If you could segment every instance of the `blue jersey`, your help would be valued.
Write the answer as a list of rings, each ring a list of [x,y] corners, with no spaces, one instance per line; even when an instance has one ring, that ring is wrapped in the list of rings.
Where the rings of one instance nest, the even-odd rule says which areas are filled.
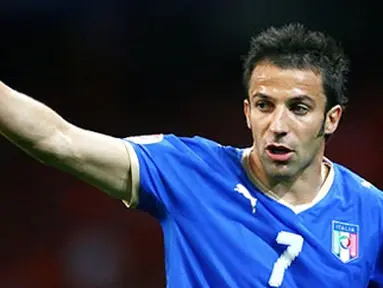
[[[167,287],[175,288],[218,287],[222,288],[275,287],[299,288],[306,287],[366,287],[371,279],[383,285],[381,257],[383,222],[383,196],[378,189],[349,170],[337,164],[327,161],[330,171],[316,200],[310,204],[293,207],[276,199],[265,192],[247,167],[247,155],[249,150],[220,145],[212,141],[199,137],[183,138],[172,135],[126,138],[131,158],[134,196],[130,204],[148,212],[159,220],[164,234]]]

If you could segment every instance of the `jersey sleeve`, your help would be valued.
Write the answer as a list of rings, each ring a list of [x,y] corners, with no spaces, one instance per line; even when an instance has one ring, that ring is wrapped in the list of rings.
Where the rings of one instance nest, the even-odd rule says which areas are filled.
[[[377,254],[377,258],[374,269],[372,273],[371,281],[369,287],[383,288],[383,245],[382,240]],[[383,236],[382,229],[380,233],[381,235],[382,238]]]
[[[383,288],[383,254],[382,256],[383,250],[381,249],[380,249],[377,261],[373,274],[369,288],[370,287],[376,287]]]
[[[160,214],[169,210],[180,201],[185,193],[189,193],[188,187],[193,186],[193,178],[197,177],[196,174],[206,174],[219,163],[220,145],[213,141],[200,137],[178,137],[172,134],[164,135],[154,135],[130,137],[122,139],[126,145],[131,161],[132,193],[131,199],[123,201],[127,206],[137,208],[148,212],[154,216],[160,217]]]
[[[372,190],[376,196],[379,211],[378,216],[375,223],[371,223],[370,225],[377,225],[380,241],[379,246],[377,249],[377,256],[375,266],[372,275],[371,282],[369,287],[376,287],[383,288],[383,192],[376,187],[365,181],[363,182],[365,186]]]

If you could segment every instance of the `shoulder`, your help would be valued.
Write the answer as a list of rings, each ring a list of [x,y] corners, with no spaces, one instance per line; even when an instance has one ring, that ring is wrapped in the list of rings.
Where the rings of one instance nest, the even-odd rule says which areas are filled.
[[[242,156],[245,149],[232,146],[219,143],[213,140],[209,139],[199,136],[194,136],[189,138],[187,137],[182,137],[178,138],[178,141],[181,141],[183,145],[186,145],[192,152],[197,154],[201,156],[210,156],[217,159],[221,163],[232,162],[232,161],[236,162],[241,161]]]
[[[213,147],[216,146],[220,146],[220,144],[216,142],[200,136],[196,136],[186,137],[180,136],[173,134],[153,134],[149,135],[145,135],[131,136],[122,139],[137,145],[141,145],[150,146],[156,144],[166,145],[170,145],[175,147],[192,146],[196,147],[201,146],[209,146]]]
[[[136,136],[124,138],[124,140],[132,144],[136,151],[137,152],[141,150],[145,151],[145,153],[156,154],[161,154],[161,157],[167,157],[169,154],[183,158],[197,158],[201,160],[214,162],[215,159],[221,161],[228,157],[237,159],[241,157],[242,151],[243,149],[233,147],[221,144],[219,142],[200,136],[180,136],[173,134],[157,134],[155,135],[148,135]]]
[[[340,164],[333,163],[336,175],[336,185],[344,191],[349,192],[351,196],[361,197],[365,199],[367,198],[373,201],[377,201],[383,203],[383,194],[381,190],[367,180],[350,169]]]
[[[154,134],[150,135],[131,136],[122,139],[134,145],[137,145],[145,147],[157,146],[161,146],[180,150],[187,149],[197,152],[209,150],[210,151],[224,151],[228,153],[237,153],[242,151],[242,149],[226,145],[221,144],[218,142],[198,135],[194,136],[180,136],[173,134]]]

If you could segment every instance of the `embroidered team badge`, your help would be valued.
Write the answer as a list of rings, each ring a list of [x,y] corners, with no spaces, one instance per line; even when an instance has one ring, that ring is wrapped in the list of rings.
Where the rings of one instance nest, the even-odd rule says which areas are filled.
[[[359,255],[359,226],[357,225],[336,221],[332,221],[332,253],[339,259],[344,263],[346,263],[356,259]]]

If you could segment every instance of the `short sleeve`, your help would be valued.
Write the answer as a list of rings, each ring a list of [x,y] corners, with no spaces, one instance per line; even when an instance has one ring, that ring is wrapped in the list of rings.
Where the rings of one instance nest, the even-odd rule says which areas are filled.
[[[368,188],[377,196],[376,198],[378,206],[379,211],[375,214],[377,215],[375,223],[371,223],[370,225],[376,225],[378,231],[379,237],[379,246],[376,252],[377,256],[375,266],[372,274],[371,281],[369,287],[376,287],[383,288],[383,195],[382,191],[377,188],[366,181],[363,181],[363,185]]]
[[[383,251],[380,251],[379,254],[377,262],[374,270],[372,279],[370,280],[372,281],[370,287],[378,287],[383,288],[383,257],[382,253]]]
[[[172,134],[164,135],[155,135],[139,136],[124,138],[131,160],[132,176],[132,199],[123,202],[129,207],[134,207],[148,212],[154,216],[159,217],[174,206],[182,198],[183,194],[188,193],[190,189],[195,183],[196,178],[206,177],[213,170],[215,165],[219,165],[220,149],[221,145],[213,141],[200,137],[178,137]]]
[[[376,287],[383,288],[383,249],[382,244],[381,242],[380,248],[378,252],[377,258],[373,272],[371,279],[371,282],[369,287]],[[380,234],[383,236],[381,230]]]

